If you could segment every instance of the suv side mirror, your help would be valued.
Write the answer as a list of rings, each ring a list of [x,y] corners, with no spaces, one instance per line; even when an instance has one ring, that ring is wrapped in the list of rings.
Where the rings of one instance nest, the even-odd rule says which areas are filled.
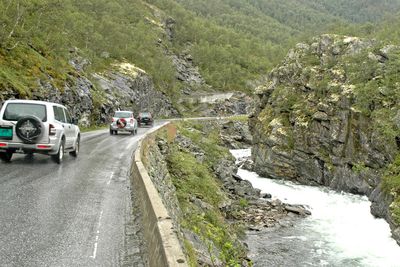
[[[77,118],[72,118],[72,124],[77,125],[79,121],[78,120]]]

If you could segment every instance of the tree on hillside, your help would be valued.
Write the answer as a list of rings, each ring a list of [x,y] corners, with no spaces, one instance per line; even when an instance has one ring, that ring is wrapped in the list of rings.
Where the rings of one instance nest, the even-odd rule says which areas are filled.
[[[60,9],[62,2],[59,0],[0,0],[0,47],[4,49],[11,50],[17,47],[22,42],[29,42],[30,38],[38,35],[49,34],[49,32],[43,33],[43,24],[51,25],[53,23],[48,23],[52,17],[52,13]]]

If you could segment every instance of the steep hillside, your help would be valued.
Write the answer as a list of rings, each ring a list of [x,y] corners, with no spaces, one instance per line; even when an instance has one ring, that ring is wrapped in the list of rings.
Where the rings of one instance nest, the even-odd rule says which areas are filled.
[[[302,183],[328,186],[335,189],[369,196],[373,203],[372,212],[376,215],[386,218],[392,226],[394,235],[400,243],[400,211],[399,160],[394,161],[400,154],[400,86],[398,79],[400,64],[400,47],[360,38],[331,35],[323,35],[309,42],[297,44],[295,49],[290,50],[285,60],[270,72],[267,84],[257,89],[258,101],[250,122],[254,142],[253,155],[256,171],[267,177],[295,180]]]
[[[0,101],[10,97],[42,99],[54,92],[61,97],[61,102],[68,103],[69,99],[63,96],[66,88],[70,88],[75,98],[79,98],[79,78],[84,79],[90,93],[87,97],[98,105],[92,109],[101,114],[115,107],[138,108],[135,104],[136,99],[128,99],[117,90],[110,101],[109,90],[100,86],[97,77],[110,72],[120,72],[115,66],[125,62],[132,64],[143,72],[155,90],[168,100],[168,111],[163,109],[157,114],[165,116],[187,111],[180,101],[183,95],[189,95],[201,92],[240,91],[249,93],[273,66],[280,61],[291,45],[307,36],[343,25],[336,29],[341,31],[355,29],[348,26],[351,22],[375,22],[399,10],[399,0],[388,0],[378,3],[367,0],[357,0],[350,3],[341,0],[331,1],[324,0],[280,1],[255,0],[251,1],[227,0],[210,1],[136,0],[89,0],[85,1],[71,0],[20,0],[16,1],[0,0]],[[128,89],[144,94],[138,87],[130,87],[130,82],[113,86]],[[115,102],[114,98],[123,98],[127,101]],[[108,98],[107,108],[103,105]],[[76,61],[86,62],[76,65]]]
[[[248,142],[246,122],[239,120],[221,121],[189,121],[172,123],[158,131],[156,135],[149,135],[142,144],[142,160],[151,179],[161,196],[164,205],[168,211],[179,239],[187,256],[188,266],[254,266],[249,257],[250,252],[244,241],[248,231],[260,231],[277,227],[288,226],[310,214],[302,205],[291,205],[275,199],[271,200],[269,195],[253,187],[250,182],[237,175],[237,168],[234,157],[230,153],[225,144],[247,146],[244,142]]]

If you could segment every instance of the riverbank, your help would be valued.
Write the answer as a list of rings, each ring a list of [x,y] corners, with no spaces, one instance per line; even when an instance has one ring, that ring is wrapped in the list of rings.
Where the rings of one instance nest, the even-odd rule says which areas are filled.
[[[288,205],[276,200],[270,200],[267,194],[260,195],[260,190],[253,188],[250,182],[242,179],[236,174],[237,170],[235,159],[225,146],[227,133],[239,126],[237,122],[198,121],[194,122],[186,121],[172,124],[154,138],[144,149],[143,161],[152,180],[163,199],[165,205],[173,221],[182,245],[188,257],[188,261],[191,266],[251,266],[252,264],[248,257],[248,250],[244,239],[247,231],[260,231],[265,228],[272,228],[280,226],[291,226],[293,222],[305,217],[308,212],[303,207],[296,205]]]
[[[291,227],[282,226],[272,229],[267,228],[257,232],[247,232],[246,242],[250,251],[249,256],[255,267],[268,266],[326,266],[399,267],[398,257],[400,253],[400,248],[391,236],[389,224],[383,219],[378,219],[372,216],[369,208],[371,204],[367,197],[341,192],[337,192],[324,187],[309,186],[296,184],[288,181],[268,179],[260,176],[253,172],[242,169],[238,169],[238,174],[241,178],[250,181],[254,187],[260,189],[262,193],[267,192],[271,194],[273,199],[278,198],[288,203],[305,205],[312,212],[311,216],[299,221]],[[235,155],[250,155],[250,150],[233,151]]]

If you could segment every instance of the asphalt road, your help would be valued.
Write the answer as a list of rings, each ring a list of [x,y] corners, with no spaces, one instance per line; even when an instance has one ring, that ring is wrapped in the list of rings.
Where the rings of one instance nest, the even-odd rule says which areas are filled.
[[[33,158],[15,154],[10,164],[0,163],[0,266],[142,266],[146,266],[140,239],[140,223],[132,212],[131,192],[128,174],[131,162],[131,156],[139,138],[150,128],[139,128],[138,135],[109,135],[108,131],[103,130],[82,134],[81,149],[78,158],[66,155],[61,166],[54,163],[49,156],[35,154]]]

